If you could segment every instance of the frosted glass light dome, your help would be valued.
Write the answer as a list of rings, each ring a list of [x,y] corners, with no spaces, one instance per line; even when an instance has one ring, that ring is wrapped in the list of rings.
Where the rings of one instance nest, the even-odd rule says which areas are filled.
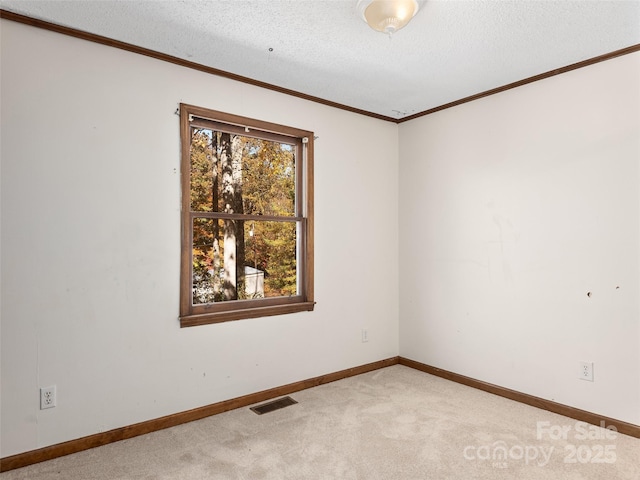
[[[366,23],[375,30],[391,35],[407,25],[420,8],[417,0],[358,0],[357,7]]]

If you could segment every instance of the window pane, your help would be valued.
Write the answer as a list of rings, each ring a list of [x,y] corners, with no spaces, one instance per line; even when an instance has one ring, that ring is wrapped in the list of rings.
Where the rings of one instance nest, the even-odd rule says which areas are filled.
[[[191,143],[190,154],[191,164],[190,173],[191,211],[209,212],[214,211],[214,185],[217,185],[217,169],[214,169],[216,162],[213,149],[212,138],[212,131],[198,128],[191,128]]]
[[[295,216],[295,145],[265,140],[198,128],[192,128],[190,156],[191,160],[191,211],[265,215],[276,216]]]
[[[192,276],[193,290],[193,304],[211,303],[222,300],[224,296],[223,289],[223,279],[220,275],[222,266],[220,235],[222,228],[220,220],[198,218],[193,221],[193,244],[192,248],[193,256]]]
[[[243,205],[245,214],[256,214],[278,216],[295,216],[295,146],[253,138],[242,137],[244,151],[243,162]]]
[[[297,236],[297,222],[285,222],[249,221],[195,218],[193,224],[193,265],[192,269],[193,293],[193,304],[204,304],[234,300],[277,297],[297,295],[297,263],[296,258]]]
[[[296,258],[297,236],[297,222],[287,222],[245,221],[245,288],[248,298],[277,297],[297,295],[297,263]]]

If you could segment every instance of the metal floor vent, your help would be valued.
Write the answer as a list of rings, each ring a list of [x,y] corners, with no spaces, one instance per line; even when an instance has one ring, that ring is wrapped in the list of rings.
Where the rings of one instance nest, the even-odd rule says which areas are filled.
[[[299,403],[290,397],[288,396],[283,398],[272,401],[250,408],[250,410],[254,411],[256,414],[260,415],[293,405]]]

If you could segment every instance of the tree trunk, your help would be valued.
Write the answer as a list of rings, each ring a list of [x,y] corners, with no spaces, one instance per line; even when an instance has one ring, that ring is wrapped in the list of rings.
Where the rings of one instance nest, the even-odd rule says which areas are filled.
[[[244,213],[243,205],[242,192],[243,181],[242,174],[243,155],[244,143],[239,135],[235,135],[231,138],[232,152],[232,179],[234,188],[233,193],[233,202],[232,207],[234,213],[240,214]],[[245,298],[245,272],[244,268],[245,262],[245,252],[244,221],[240,220],[236,222],[236,286],[238,297]]]
[[[221,261],[219,236],[220,234],[219,221],[214,219],[213,226],[213,243],[212,247],[213,251],[213,285],[214,301],[220,301],[222,290],[222,284],[220,276]],[[217,213],[219,206],[219,180],[218,171],[221,163],[219,145],[219,133],[213,130],[212,135],[212,211]]]
[[[236,247],[237,243],[236,232],[236,221],[224,219],[224,276],[223,280],[224,300],[234,300],[238,299],[237,290],[236,261]],[[222,171],[222,197],[225,213],[233,213],[233,209],[235,200],[234,189],[232,153],[231,136],[227,133],[222,133],[220,137],[220,156]]]

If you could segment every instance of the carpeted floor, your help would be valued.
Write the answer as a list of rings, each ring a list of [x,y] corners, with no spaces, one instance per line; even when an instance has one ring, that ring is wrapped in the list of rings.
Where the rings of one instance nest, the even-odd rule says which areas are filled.
[[[533,479],[576,480],[580,479],[635,480],[640,479],[640,440],[511,401],[402,366],[398,365],[292,394],[299,403],[261,416],[243,408],[198,421],[24,468],[0,474],[0,480],[27,479],[31,480],[176,479],[192,480],[209,479],[283,480],[329,479],[398,480],[429,479]]]

